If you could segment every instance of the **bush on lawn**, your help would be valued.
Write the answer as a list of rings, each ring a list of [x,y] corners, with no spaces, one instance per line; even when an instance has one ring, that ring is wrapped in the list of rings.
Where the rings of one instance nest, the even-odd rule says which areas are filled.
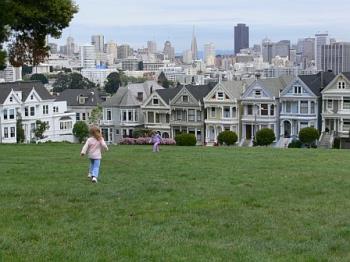
[[[89,136],[89,128],[87,124],[83,121],[79,121],[77,122],[76,122],[73,128],[73,132],[74,136],[78,138],[80,144],[81,143]]]
[[[180,134],[175,137],[176,145],[181,146],[195,146],[197,142],[196,139],[195,135],[193,134],[181,133],[183,134]]]
[[[300,140],[293,140],[288,146],[288,148],[301,148],[302,146],[302,142],[301,144]]]
[[[340,145],[341,141],[339,137],[338,137],[334,139],[333,145],[333,149],[340,149]]]
[[[319,134],[318,130],[312,127],[308,127],[300,130],[299,134],[299,138],[302,143],[309,147],[310,147],[315,144],[316,140],[318,140],[320,135]]]
[[[237,142],[238,138],[237,134],[235,132],[229,131],[224,131],[219,134],[217,139],[219,144],[222,145],[226,145],[228,146],[233,145]]]
[[[274,142],[276,138],[273,130],[268,128],[264,128],[260,130],[256,133],[255,141],[255,145],[258,146],[266,146],[270,145]]]

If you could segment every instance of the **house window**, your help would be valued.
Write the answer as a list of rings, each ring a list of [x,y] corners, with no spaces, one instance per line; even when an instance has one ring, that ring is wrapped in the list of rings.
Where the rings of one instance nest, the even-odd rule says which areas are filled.
[[[300,130],[304,128],[308,127],[308,122],[301,122],[300,125]]]
[[[301,101],[300,106],[300,113],[303,114],[308,114],[308,101]]]
[[[170,115],[168,114],[166,114],[166,123],[170,123]]]
[[[131,121],[129,122],[133,121],[132,112],[133,111],[129,111],[128,114],[128,121]]]
[[[223,116],[225,118],[230,118],[231,116],[230,107],[224,107]]]
[[[80,113],[76,113],[76,121],[80,121]]]
[[[182,97],[182,101],[186,103],[189,101],[189,97],[187,95],[183,95]]]
[[[84,96],[80,95],[79,98],[79,104],[83,104],[81,105],[85,104],[86,100],[86,98]]]
[[[292,103],[289,101],[288,101],[285,103],[285,107],[286,113],[291,113],[291,111]]]
[[[155,114],[155,119],[156,123],[160,123],[160,114],[158,113]]]
[[[343,109],[347,110],[350,109],[350,97],[344,97],[343,105]]]
[[[247,108],[247,115],[253,115],[253,105],[248,105]]]
[[[86,119],[86,113],[82,113],[82,120],[85,121]]]
[[[197,110],[197,122],[203,121],[201,119],[201,111],[199,110]]]
[[[216,117],[216,111],[215,107],[211,107],[211,117],[214,118]]]
[[[15,137],[15,133],[16,133],[15,131],[15,127],[11,127],[10,130],[10,134],[11,138],[14,138]]]
[[[138,112],[136,111],[134,111],[134,121],[137,122],[138,120]]]
[[[116,129],[116,133],[115,131],[116,135],[119,135],[120,134],[120,130],[118,129]]]
[[[343,124],[343,131],[350,131],[350,119],[344,119]]]
[[[111,110],[107,110],[107,121],[111,121],[112,119],[112,114]]]
[[[68,130],[72,128],[72,122],[70,121],[66,121],[64,122],[60,122],[60,130]]]
[[[272,105],[270,107],[270,116],[274,116],[275,115],[274,110],[275,112],[275,107],[276,106]]]
[[[224,93],[222,92],[218,92],[217,95],[217,100],[224,100]]]
[[[268,114],[268,104],[261,104],[261,115],[263,116],[267,116]]]
[[[5,127],[4,130],[4,138],[9,138],[9,136],[8,127]]]
[[[30,98],[32,100],[34,100],[34,95],[31,95]]]
[[[328,109],[332,109],[333,107],[333,100],[327,100],[327,107]]]
[[[28,117],[29,115],[29,111],[28,107],[25,107],[25,116]]]
[[[150,123],[154,123],[154,113],[152,112],[148,112],[148,122]]]
[[[35,116],[35,107],[30,107],[30,116]]]
[[[9,119],[15,119],[15,110],[14,109],[10,109],[9,112]]]
[[[260,97],[261,95],[261,90],[255,90],[255,96]]]
[[[176,117],[178,118],[175,118],[179,121],[183,120],[182,119],[182,111],[181,110],[177,110],[176,113]]]
[[[11,96],[9,100],[11,102],[13,102],[13,97]]]
[[[311,101],[311,114],[315,114],[315,102],[313,101]]]
[[[302,87],[300,86],[294,86],[294,94],[302,94]]]
[[[188,121],[194,122],[195,120],[195,110],[193,109],[189,109],[188,112]]]
[[[237,111],[236,107],[233,107],[232,110],[232,116],[233,118],[236,117]]]
[[[54,113],[58,113],[59,111],[57,106],[55,106],[54,108],[53,106],[53,111]]]
[[[159,100],[155,98],[153,100],[153,105],[159,105]]]
[[[122,119],[123,121],[127,121],[127,112],[125,111],[123,111],[122,115]]]
[[[338,83],[338,89],[345,89],[346,87],[346,83],[343,81],[339,82]]]
[[[46,115],[48,114],[49,110],[49,106],[48,105],[44,105],[43,108],[43,114]]]
[[[7,120],[8,118],[8,111],[5,109],[3,112],[4,119]]]

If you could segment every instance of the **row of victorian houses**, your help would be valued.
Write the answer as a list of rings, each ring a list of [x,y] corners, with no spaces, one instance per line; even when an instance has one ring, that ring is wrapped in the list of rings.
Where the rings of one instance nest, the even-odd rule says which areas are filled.
[[[276,136],[276,146],[284,146],[298,136],[300,130],[305,127],[314,127],[321,131],[321,144],[330,148],[334,137],[348,138],[350,127],[350,73],[342,73],[336,76],[330,72],[325,72],[315,75],[303,75],[296,77],[286,77],[237,81],[225,81],[210,85],[200,86],[188,86],[166,89],[152,81],[120,87],[115,95],[109,97],[97,90],[66,90],[57,97],[52,97],[42,84],[35,82],[0,83],[0,143],[16,143],[16,120],[21,117],[27,143],[33,140],[36,119],[49,123],[49,128],[45,133],[45,139],[55,141],[74,141],[72,129],[76,121],[88,121],[92,110],[98,106],[102,106],[103,112],[101,126],[105,139],[110,143],[118,143],[123,137],[132,137],[135,130],[147,128],[160,132],[163,138],[173,138],[180,132],[193,133],[196,137],[199,145],[212,145],[216,143],[218,134],[226,129],[236,132],[241,146],[251,146],[256,132],[262,128],[271,128]]]

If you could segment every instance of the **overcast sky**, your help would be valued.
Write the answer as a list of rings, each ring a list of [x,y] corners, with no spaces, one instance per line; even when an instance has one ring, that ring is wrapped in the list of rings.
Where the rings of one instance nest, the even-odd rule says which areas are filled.
[[[114,40],[119,44],[128,43],[135,47],[145,47],[147,40],[155,40],[160,50],[165,40],[170,40],[175,47],[177,52],[190,48],[190,44],[192,32],[192,26],[196,25],[196,32],[199,49],[203,49],[203,45],[207,42],[213,42],[217,49],[233,49],[233,26],[238,23],[246,23],[250,28],[250,44],[260,43],[263,38],[268,37],[274,41],[286,39],[296,42],[298,38],[313,36],[317,31],[328,31],[330,35],[338,40],[350,41],[350,21],[349,16],[350,0],[335,0],[331,1],[319,0],[194,0],[175,0],[171,1],[157,0],[75,0],[79,7],[79,12],[72,21],[70,27],[64,30],[63,39],[70,35],[74,37],[77,43],[89,43],[91,34],[104,34],[106,41]]]

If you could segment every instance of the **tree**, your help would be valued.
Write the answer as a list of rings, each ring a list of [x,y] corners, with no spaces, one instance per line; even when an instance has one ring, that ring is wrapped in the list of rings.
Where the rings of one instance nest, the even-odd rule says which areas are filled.
[[[17,143],[23,143],[25,139],[25,133],[23,128],[22,119],[21,115],[19,114],[17,115],[16,128],[16,135]]]
[[[118,90],[120,86],[125,85],[128,83],[128,79],[122,71],[117,71],[119,72],[113,72],[108,75],[107,80],[105,84],[105,91],[110,94],[115,94]]]
[[[92,110],[89,118],[88,121],[90,125],[98,125],[100,120],[102,119],[102,107],[99,105]]]
[[[49,129],[49,124],[47,122],[43,122],[39,120],[37,120],[36,123],[36,127],[34,131],[35,138],[38,139],[43,139],[44,137],[44,132]]]
[[[89,129],[87,124],[83,121],[80,121],[76,122],[73,128],[73,132],[74,136],[78,138],[79,142],[80,143],[81,143],[88,137],[89,133]]]
[[[218,143],[221,145],[225,144],[226,145],[231,146],[229,145],[233,145],[237,142],[238,138],[237,134],[235,132],[229,131],[222,131],[218,136]]]
[[[308,127],[300,130],[299,135],[299,140],[304,144],[309,147],[315,143],[319,138],[320,134],[319,134],[318,130],[312,127]]]
[[[268,128],[264,128],[260,130],[256,133],[255,141],[255,145],[260,146],[266,146],[270,145],[274,142],[276,138],[273,130]]]
[[[39,81],[43,84],[48,84],[48,80],[46,76],[42,74],[33,74],[30,79],[30,80],[35,81]]]
[[[65,90],[66,89],[91,89],[96,87],[96,85],[92,82],[86,78],[84,78],[81,74],[77,73],[71,73],[67,74],[63,73],[59,73],[56,80],[53,84],[53,91],[56,92],[61,92]]]
[[[52,0],[48,1],[26,0],[1,0],[0,5],[0,67],[4,67],[6,58],[6,54],[3,49],[3,43],[10,42],[9,46],[9,61],[14,66],[20,66],[27,63],[35,66],[44,61],[48,54],[49,49],[46,45],[46,37],[50,35],[55,38],[59,38],[64,28],[68,27],[74,15],[78,11],[78,7],[74,4],[72,0]]]
[[[158,84],[164,87],[165,88],[169,88],[171,83],[166,77],[163,71],[162,71],[158,77]]]

